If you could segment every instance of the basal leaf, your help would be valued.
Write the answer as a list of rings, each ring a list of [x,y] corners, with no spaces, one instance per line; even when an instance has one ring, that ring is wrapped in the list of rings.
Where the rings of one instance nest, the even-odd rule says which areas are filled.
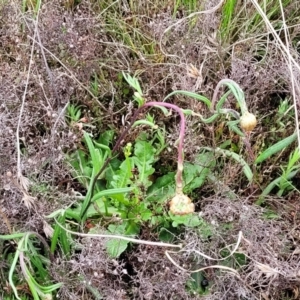
[[[132,158],[128,158],[122,162],[120,166],[118,171],[115,172],[115,175],[112,176],[112,180],[111,185],[113,188],[121,188],[126,187],[131,184],[132,170],[134,166]]]
[[[187,227],[196,227],[204,224],[204,221],[196,215],[174,215],[170,214],[171,220],[173,221],[172,224],[173,227],[177,227],[179,225],[184,225]]]
[[[129,243],[128,241],[122,240],[115,238],[116,239],[111,239],[106,242],[105,245],[106,249],[108,253],[111,257],[116,258],[120,256],[126,249]],[[126,232],[128,228],[131,225],[126,222],[122,222],[124,223],[118,225],[114,224],[110,224],[108,227],[109,234],[124,235],[125,235]]]
[[[113,180],[113,176],[116,175],[117,170],[118,171],[121,164],[121,161],[119,159],[115,158],[111,160],[107,168],[106,169],[105,174],[105,178],[108,184],[107,186],[108,188],[111,187],[111,183]]]
[[[115,239],[111,239],[105,243],[105,247],[110,257],[115,258],[119,257],[126,249],[128,245],[129,242],[125,240]]]
[[[152,202],[156,202],[161,203],[168,199],[170,199],[175,193],[175,172],[171,172],[157,179],[149,189],[148,188],[146,200]]]
[[[203,152],[198,155],[195,161],[195,163],[185,163],[184,166],[184,171],[183,175],[185,184],[184,191],[186,193],[188,193],[197,188],[201,187],[204,183],[209,173],[213,163],[214,163],[213,154],[209,152]]]
[[[97,141],[99,143],[103,144],[107,146],[109,146],[113,139],[114,133],[114,131],[112,130],[108,130],[106,131],[102,134],[100,136]]]
[[[138,169],[139,173],[139,180],[145,187],[149,187],[152,183],[149,179],[149,176],[153,174],[155,170],[152,166],[153,163],[155,159],[154,154],[155,154],[155,150],[151,144],[145,141],[138,140],[135,145],[134,155],[134,162]]]

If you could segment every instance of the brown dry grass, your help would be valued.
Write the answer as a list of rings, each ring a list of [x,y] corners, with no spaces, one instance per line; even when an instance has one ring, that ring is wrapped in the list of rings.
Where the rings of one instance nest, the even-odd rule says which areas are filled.
[[[26,82],[35,27],[34,14],[30,7],[23,13],[19,1],[0,1],[0,145],[0,206],[1,212],[0,233],[34,230],[43,234],[44,216],[76,201],[76,192],[85,192],[71,176],[70,168],[65,162],[65,155],[80,146],[81,133],[65,123],[64,110],[68,102],[83,105],[83,113],[95,127],[94,135],[113,127],[118,133],[123,115],[131,116],[133,104],[123,90],[126,85],[118,76],[123,71],[137,74],[148,99],[161,100],[171,91],[180,89],[199,92],[211,98],[216,83],[223,78],[230,78],[239,83],[245,92],[250,109],[258,114],[261,121],[253,136],[253,148],[259,153],[261,144],[268,141],[267,134],[271,126],[269,119],[275,117],[280,98],[289,97],[291,90],[286,63],[268,34],[255,35],[235,41],[232,45],[223,45],[216,34],[220,23],[220,11],[182,22],[163,35],[168,27],[188,13],[180,9],[174,20],[171,6],[157,2],[151,4],[141,1],[130,11],[127,3],[84,0],[74,7],[70,1],[53,0],[43,3],[39,14],[38,31],[40,38],[35,44],[20,127],[19,140],[15,139]],[[217,181],[208,183],[196,202],[205,220],[211,224],[213,235],[208,239],[201,239],[197,231],[188,231],[180,238],[190,247],[217,258],[225,245],[234,244],[238,232],[243,231],[244,239],[239,250],[247,256],[247,264],[240,267],[236,261],[230,262],[240,270],[240,278],[222,272],[206,271],[205,275],[211,284],[210,293],[202,299],[299,299],[299,221],[299,194],[290,194],[290,202],[285,199],[269,198],[270,207],[279,215],[279,219],[267,220],[264,209],[252,204],[258,193],[255,186],[249,189],[241,179],[241,169],[228,160],[219,159],[221,166],[215,169]],[[144,246],[135,247],[120,260],[112,261],[105,253],[102,242],[91,240],[79,240],[76,253],[69,260],[58,255],[50,270],[54,280],[66,283],[59,293],[61,299],[93,299],[91,287],[102,292],[105,299],[201,299],[187,292],[186,281],[190,276],[188,272],[181,272],[166,259],[162,251]],[[228,138],[237,138],[227,133],[216,142],[212,131],[221,128],[222,124],[212,127],[188,118],[186,144],[186,158],[191,161],[201,145],[214,146],[223,142]],[[30,210],[24,204],[24,190],[17,178],[17,143],[21,146],[21,174],[30,180],[28,195],[35,197],[34,204]],[[204,107],[194,100],[178,96],[171,100],[182,107],[190,108],[205,115]],[[172,117],[159,120],[167,125],[168,143],[173,144],[177,138],[172,134],[175,121]],[[99,79],[99,93],[93,96],[89,87],[96,73]],[[289,123],[279,137],[283,138],[293,131],[294,123]],[[296,41],[300,34],[300,23],[293,27],[292,35]],[[191,77],[187,70],[191,63],[198,71],[198,76]],[[226,198],[226,189],[236,196],[234,201]],[[270,180],[266,174],[260,176],[263,186]],[[174,159],[166,152],[165,160],[175,165]],[[206,9],[219,1],[205,1]],[[201,264],[210,265],[209,261],[201,260]]]

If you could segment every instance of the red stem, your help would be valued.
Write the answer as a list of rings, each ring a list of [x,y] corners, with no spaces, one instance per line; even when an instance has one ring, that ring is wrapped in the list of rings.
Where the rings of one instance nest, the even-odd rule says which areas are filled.
[[[157,106],[161,106],[173,109],[174,110],[179,114],[181,120],[180,121],[180,129],[178,141],[178,155],[177,168],[177,172],[175,177],[176,185],[176,192],[178,193],[182,193],[183,183],[182,175],[183,171],[183,147],[185,131],[185,118],[183,113],[181,109],[177,106],[173,104],[162,102],[149,102],[145,104],[140,108],[146,107]]]

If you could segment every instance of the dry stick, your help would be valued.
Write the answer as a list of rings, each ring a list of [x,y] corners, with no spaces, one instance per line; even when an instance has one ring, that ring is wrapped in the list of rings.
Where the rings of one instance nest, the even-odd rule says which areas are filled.
[[[237,271],[231,268],[225,266],[215,265],[205,267],[195,270],[189,270],[185,269],[177,264],[171,256],[170,253],[175,253],[177,254],[181,252],[187,252],[189,251],[183,249],[178,252],[170,251],[165,251],[165,253],[168,259],[176,266],[181,270],[188,272],[195,273],[199,272],[206,269],[213,268],[224,269],[232,272],[237,275],[238,273]],[[229,255],[220,259],[213,258],[195,249],[188,252],[192,252],[193,252],[209,260],[218,261],[222,261],[226,260],[236,253],[243,237],[242,231],[240,231],[238,235],[238,239],[234,248],[229,254]]]
[[[72,234],[82,237],[86,237],[97,238],[97,237],[102,238],[110,238],[123,240],[139,244],[149,245],[153,246],[166,247],[178,248],[180,249],[182,248],[182,244],[177,245],[160,242],[155,242],[143,240],[136,239],[120,235],[102,234],[97,234],[81,233],[72,231],[68,229],[63,226],[54,218],[54,219],[58,226],[59,226],[64,230],[69,233]]]
[[[19,116],[16,133],[17,147],[17,177],[20,182],[21,182],[23,188],[22,180],[21,159],[21,155],[20,142],[19,144],[20,138],[20,128],[22,119],[22,115],[23,115],[26,97],[29,81],[30,74],[33,61],[33,57],[35,44],[35,39],[37,32],[37,28],[39,13],[40,10],[38,10],[36,18],[35,25],[34,36],[32,45],[31,50],[30,58],[27,75],[24,92],[22,98],[21,108],[20,111]]]
[[[188,270],[182,267],[174,261],[174,260],[170,255],[168,251],[165,251],[165,254],[167,257],[172,263],[174,265],[179,269],[186,272],[193,273],[197,273],[207,269],[215,268],[218,269],[223,269],[231,272],[235,274],[235,275],[239,275],[237,271],[229,267],[224,266],[220,265],[213,265],[200,268],[196,270]]]

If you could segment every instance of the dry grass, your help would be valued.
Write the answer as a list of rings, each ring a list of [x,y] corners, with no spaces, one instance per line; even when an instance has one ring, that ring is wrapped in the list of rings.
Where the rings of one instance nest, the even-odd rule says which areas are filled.
[[[280,99],[294,95],[294,107],[299,109],[298,96],[299,69],[294,65],[291,69],[291,59],[300,64],[296,46],[292,45],[284,58],[270,32],[256,32],[225,45],[217,34],[221,18],[220,9],[206,14],[183,19],[188,13],[179,11],[174,20],[172,7],[153,0],[153,6],[141,0],[132,10],[117,1],[82,1],[73,7],[70,1],[52,0],[42,4],[37,23],[30,5],[24,12],[17,1],[0,1],[0,145],[0,210],[1,214],[0,235],[15,231],[35,230],[43,234],[44,216],[76,201],[75,193],[85,192],[71,176],[70,168],[65,162],[65,155],[80,146],[81,133],[67,124],[64,117],[66,103],[82,104],[84,114],[95,128],[91,131],[96,135],[108,128],[114,128],[118,133],[123,115],[131,116],[133,103],[124,91],[126,85],[118,76],[123,71],[138,75],[147,99],[161,100],[171,91],[181,89],[198,92],[211,98],[217,82],[224,77],[235,80],[245,92],[249,107],[259,115],[261,122],[253,137],[253,147],[258,155],[262,143],[268,143],[269,115],[274,116]],[[142,245],[135,247],[118,260],[111,260],[104,251],[103,241],[84,239],[77,241],[77,250],[69,260],[57,254],[56,261],[50,268],[54,280],[65,282],[59,293],[61,299],[90,299],[100,293],[106,299],[296,299],[299,295],[299,219],[299,194],[291,194],[289,199],[270,198],[268,202],[280,218],[268,219],[263,208],[253,205],[258,186],[247,187],[241,178],[241,170],[229,160],[219,158],[220,166],[214,169],[218,181],[208,183],[196,204],[204,219],[211,224],[212,235],[208,238],[202,238],[198,231],[188,230],[180,239],[190,247],[217,258],[226,245],[233,245],[239,231],[243,232],[244,239],[238,251],[248,259],[244,265],[233,259],[229,264],[239,270],[239,277],[220,271],[206,271],[205,275],[211,285],[210,294],[202,297],[189,293],[185,287],[190,274],[179,270],[166,258],[161,250]],[[200,125],[197,120],[187,119],[186,159],[191,162],[200,146],[218,146],[228,139],[237,138],[224,130],[224,135],[217,140],[211,131],[222,130],[222,122],[218,126]],[[182,96],[176,96],[172,101],[180,106],[205,115],[204,105]],[[172,146],[177,138],[172,135],[175,119],[158,116],[162,124],[167,124],[167,140]],[[300,28],[299,22],[292,25],[290,40],[299,40]],[[96,96],[90,89],[95,73],[99,79],[99,92]],[[282,134],[284,138],[294,130],[294,123],[289,123]],[[165,151],[162,158],[174,165],[173,154]],[[219,1],[204,1],[203,9],[211,9]],[[194,257],[178,257],[180,262],[192,264]],[[234,201],[225,197],[225,188],[235,195]],[[208,260],[197,258],[197,265],[211,265]],[[261,174],[262,185],[270,179]],[[30,184],[28,188],[21,181],[28,178]],[[191,68],[196,72],[198,76],[191,76]],[[128,140],[138,133],[134,131]],[[299,8],[289,7],[291,11]]]

